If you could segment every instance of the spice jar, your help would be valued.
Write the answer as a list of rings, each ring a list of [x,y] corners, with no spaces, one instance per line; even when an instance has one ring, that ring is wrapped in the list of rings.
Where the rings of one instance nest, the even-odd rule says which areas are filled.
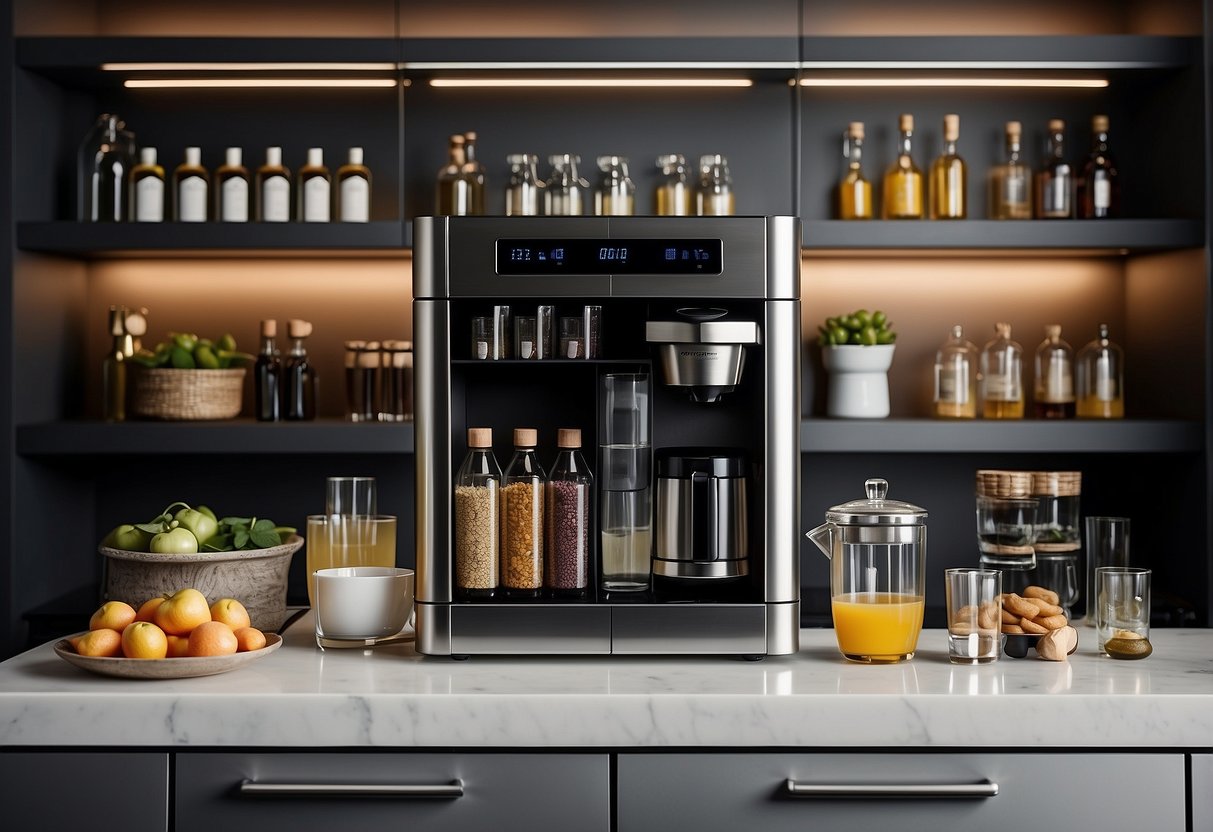
[[[983,562],[991,565],[1006,564],[1011,566],[1030,567],[1035,563],[1035,530],[1039,501],[1032,494],[1033,479],[1030,471],[979,470],[976,477],[977,527],[979,546]]]
[[[408,341],[391,340],[383,342],[382,361],[382,403],[379,413],[379,422],[398,422],[411,420],[413,416],[413,361],[412,344]]]
[[[379,408],[379,388],[380,344],[376,341],[359,341],[345,341],[345,359],[344,364],[346,399],[346,419],[355,422],[366,422],[376,420]]]
[[[1036,553],[1055,553],[1077,551],[1082,547],[1079,528],[1081,483],[1081,471],[1061,471],[1057,472],[1032,472],[1032,494],[1038,501],[1035,541]]]
[[[537,430],[529,428],[516,428],[514,432],[514,452],[504,475],[501,496],[501,583],[508,597],[521,598],[539,597],[543,582],[543,543],[544,521],[543,489],[546,477],[536,457]]]
[[[591,532],[591,496],[593,477],[581,453],[581,429],[559,429],[557,443],[558,453],[545,488],[545,506],[546,538],[544,585],[551,594],[564,597],[585,596],[588,586]]]
[[[502,474],[492,450],[492,428],[470,428],[467,432],[468,451],[455,478],[454,539],[455,590],[460,598],[467,600],[493,599],[499,584],[499,504]]]

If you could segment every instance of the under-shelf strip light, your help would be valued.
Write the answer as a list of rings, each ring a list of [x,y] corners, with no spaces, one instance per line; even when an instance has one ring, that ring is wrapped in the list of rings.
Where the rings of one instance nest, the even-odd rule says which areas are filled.
[[[394,79],[378,78],[159,78],[157,79],[126,79],[123,86],[133,89],[229,88],[394,88],[402,82]]]
[[[952,78],[930,77],[857,77],[813,78],[800,78],[800,85],[806,87],[968,87],[988,88],[999,87],[1024,88],[1067,88],[1090,89],[1105,88],[1109,86],[1108,79],[1048,78],[982,77],[960,77]]]
[[[445,88],[547,88],[637,87],[662,88],[744,88],[753,86],[753,80],[738,78],[434,78],[428,82],[432,87]]]
[[[101,64],[100,70],[122,72],[261,72],[294,71],[313,72],[322,71],[345,72],[395,72],[400,66],[395,62],[115,62]]]

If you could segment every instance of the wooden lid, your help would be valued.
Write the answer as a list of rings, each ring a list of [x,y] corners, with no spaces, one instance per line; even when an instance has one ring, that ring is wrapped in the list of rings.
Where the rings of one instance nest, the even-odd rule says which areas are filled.
[[[467,443],[470,448],[484,449],[492,447],[492,428],[469,428],[467,431]]]
[[[580,429],[575,429],[564,428],[558,429],[557,444],[559,448],[573,449],[581,447],[582,438]]]
[[[957,141],[959,138],[959,114],[946,114],[943,121],[944,127],[944,137],[946,141]]]
[[[288,322],[288,337],[293,338],[304,338],[312,335],[312,323],[301,319],[290,319]]]
[[[1081,494],[1081,471],[1063,471],[1049,472],[1039,471],[1032,473],[1032,494],[1040,496],[1077,496]]]
[[[513,439],[515,447],[535,447],[537,444],[537,430],[530,428],[515,428],[513,434]]]
[[[901,114],[899,120],[899,129],[902,131],[912,131],[914,126],[913,114]]]
[[[1026,498],[1032,496],[1033,478],[1033,473],[1028,471],[1000,470],[982,469],[977,471],[976,478],[976,490],[978,495],[982,496],[1004,498]]]

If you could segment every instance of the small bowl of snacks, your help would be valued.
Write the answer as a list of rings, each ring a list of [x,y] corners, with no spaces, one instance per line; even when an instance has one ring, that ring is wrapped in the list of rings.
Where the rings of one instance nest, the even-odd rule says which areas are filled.
[[[1034,651],[1039,658],[1062,662],[1077,649],[1078,635],[1058,601],[1057,593],[1047,588],[1033,585],[1025,588],[1022,593],[1002,593],[1002,622],[1001,631],[1005,637],[1003,652],[1010,658],[1024,658]]]

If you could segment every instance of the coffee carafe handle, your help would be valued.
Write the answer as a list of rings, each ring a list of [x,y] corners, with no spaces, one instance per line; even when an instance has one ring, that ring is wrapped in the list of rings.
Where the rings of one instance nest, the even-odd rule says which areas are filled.
[[[716,531],[719,512],[717,492],[713,485],[713,478],[706,473],[696,471],[691,474],[692,491],[691,510],[691,528],[692,534],[691,547],[692,559],[696,562],[711,562],[717,559],[717,538]]]

